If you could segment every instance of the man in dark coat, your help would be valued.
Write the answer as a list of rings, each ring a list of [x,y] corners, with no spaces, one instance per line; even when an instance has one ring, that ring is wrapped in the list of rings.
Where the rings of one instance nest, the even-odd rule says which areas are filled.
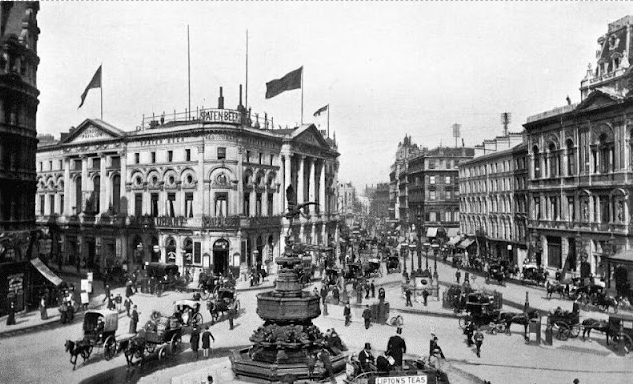
[[[404,339],[400,336],[402,333],[402,327],[397,327],[397,334],[391,337],[388,342],[387,350],[390,356],[395,359],[394,365],[397,369],[401,369],[402,367],[403,354],[406,353],[406,344]]]
[[[351,309],[349,303],[346,303],[345,307],[344,308],[345,326],[349,326],[349,325],[351,322]]]
[[[371,317],[371,312],[368,305],[366,305],[366,307],[362,314],[362,316],[364,319],[365,324],[365,328],[368,329],[370,327]]]
[[[339,290],[337,286],[334,286],[334,287],[332,290],[333,301],[334,305],[338,305],[340,300],[340,294]]]
[[[318,354],[317,356],[322,363],[329,377],[332,384],[336,384],[336,380],[334,375],[332,363],[330,358],[330,354],[324,349],[322,349]]]
[[[111,296],[110,291],[110,287],[107,283],[105,286],[105,296],[102,302],[106,302],[110,297]],[[105,275],[104,277],[104,282],[105,280]]]
[[[231,305],[227,313],[230,330],[233,330],[234,326],[234,318],[236,314],[236,311],[234,305]]]
[[[475,330],[475,326],[473,321],[469,322],[465,330],[466,336],[467,334],[467,344],[469,347],[472,346],[473,342],[473,335]]]
[[[191,350],[192,350],[196,360],[198,359],[198,350],[199,346],[200,334],[198,329],[197,326],[194,326],[191,333],[190,338],[190,344]]]
[[[380,372],[388,372],[391,370],[391,366],[387,357],[385,354],[380,354],[376,359],[376,367],[379,373]]]
[[[137,310],[137,305],[134,305],[132,310],[130,322],[129,333],[133,333],[134,334],[136,333],[136,329],[139,319],[139,314]]]
[[[204,332],[202,334],[202,338],[201,336],[202,342],[203,354],[206,359],[207,357],[208,359],[209,355],[211,340],[215,343],[215,338],[209,330],[209,326],[207,325]]]
[[[474,336],[475,343],[476,347],[476,353],[478,357],[480,357],[481,347],[484,337],[482,333],[477,330]]]
[[[375,298],[375,285],[373,280],[372,280],[370,285],[371,297],[374,298]]]
[[[406,300],[405,306],[413,306],[411,299],[412,293],[410,289],[408,287],[405,292]]]
[[[14,300],[10,300],[8,312],[8,316],[7,318],[6,325],[14,325],[16,324],[15,317],[15,305],[13,301]],[[62,312],[62,316],[64,316],[64,315]],[[64,321],[63,321],[61,322],[66,322]]]
[[[367,372],[374,371],[375,367],[373,366],[374,362],[374,358],[371,352],[371,347],[370,343],[365,343],[364,349],[359,353],[359,361],[361,365],[363,372]]]
[[[320,294],[322,301],[322,302],[325,306],[327,296],[328,294],[328,290],[324,283],[324,285],[321,287]]]

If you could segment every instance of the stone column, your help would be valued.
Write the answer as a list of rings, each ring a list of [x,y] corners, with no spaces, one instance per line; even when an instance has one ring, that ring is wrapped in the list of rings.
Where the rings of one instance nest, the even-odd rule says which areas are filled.
[[[127,192],[126,184],[130,178],[127,173],[127,154],[126,150],[124,150],[119,152],[120,158],[120,191],[118,191],[120,198],[120,206],[119,210],[121,214],[127,215],[130,210],[129,208],[134,201],[133,194]],[[124,252],[125,254],[127,251],[127,246],[123,246]]]
[[[63,158],[64,170],[64,209],[61,215],[67,216],[71,215],[72,211],[71,206],[72,208],[71,189],[72,184],[70,177],[70,162],[69,158]]]
[[[314,202],[316,199],[315,191],[316,183],[316,178],[315,173],[316,163],[315,158],[310,157],[307,162],[309,166],[309,177],[308,181],[309,183],[308,188],[309,186],[309,192],[308,201]]]
[[[297,203],[301,203],[304,202],[304,166],[305,156],[301,155],[298,157],[299,163],[297,178],[297,187],[296,189]]]
[[[324,159],[323,161],[321,161],[320,173],[319,194],[319,205],[318,212],[322,214],[325,214],[326,210],[326,199],[325,184],[325,180],[326,164]]]
[[[280,198],[282,202],[280,206],[281,213],[287,212],[288,207],[288,203],[286,197],[286,190],[292,183],[291,174],[292,176],[291,161],[292,154],[288,153],[284,155],[283,168],[283,172],[282,176],[283,180],[282,185],[282,189],[280,192]],[[296,193],[296,186],[292,186],[295,188]]]
[[[255,188],[252,188],[250,192],[249,199],[250,208],[249,211],[249,216],[252,217],[256,216],[256,196],[257,194]]]
[[[106,212],[109,206],[110,202],[110,198],[109,193],[110,189],[110,179],[107,174],[106,168],[108,159],[111,157],[103,154],[100,158],[100,181],[101,179],[99,194],[99,202],[98,213],[102,213]]]
[[[267,188],[263,194],[262,192],[262,196],[261,211],[262,215],[260,216],[268,216],[268,190]]]
[[[244,161],[243,156],[243,148],[238,146],[238,153],[237,157],[238,161],[237,168],[237,176],[238,180],[237,187],[237,193],[235,194],[236,204],[236,212],[231,212],[228,206],[231,203],[227,204],[227,215],[231,215],[233,214],[238,215],[242,215],[243,213],[244,183],[243,185],[243,165]]]
[[[86,202],[86,197],[88,193],[88,159],[85,155],[81,157],[82,168],[81,172],[82,184],[81,190],[82,190],[81,202],[81,206],[77,208],[77,212],[83,212],[85,208]]]
[[[198,164],[196,173],[198,182],[197,189],[197,199],[195,196],[193,205],[195,214],[194,213],[194,217],[200,217],[204,215],[208,215],[209,213],[206,208],[209,206],[207,201],[209,197],[206,190],[205,191],[206,179],[204,169],[204,145],[197,145],[197,156]]]

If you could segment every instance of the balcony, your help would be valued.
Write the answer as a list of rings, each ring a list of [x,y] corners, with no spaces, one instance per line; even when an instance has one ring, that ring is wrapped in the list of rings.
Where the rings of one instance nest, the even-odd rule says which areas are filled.
[[[248,217],[248,227],[253,228],[280,227],[282,220],[282,216],[278,215],[274,216],[266,216]]]

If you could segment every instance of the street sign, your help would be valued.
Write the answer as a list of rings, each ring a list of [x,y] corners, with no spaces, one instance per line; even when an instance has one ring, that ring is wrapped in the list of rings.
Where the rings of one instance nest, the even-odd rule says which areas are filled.
[[[375,380],[375,384],[426,384],[428,383],[426,375],[416,375],[414,376],[405,376],[383,377],[377,377]]]

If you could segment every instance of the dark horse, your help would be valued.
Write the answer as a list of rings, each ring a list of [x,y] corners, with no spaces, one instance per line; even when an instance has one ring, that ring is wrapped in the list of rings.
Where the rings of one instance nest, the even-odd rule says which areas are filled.
[[[554,293],[558,293],[560,298],[562,299],[565,295],[565,286],[557,282],[551,285],[548,281],[547,283],[547,298],[550,299],[552,298],[552,294]]]
[[[70,340],[66,340],[65,345],[65,351],[70,353],[70,363],[73,364],[73,370],[75,370],[78,356],[79,354],[83,359],[83,365],[89,357],[92,351],[92,347],[89,341],[85,340],[81,340],[74,342]]]
[[[613,307],[614,313],[618,313],[618,308],[619,302],[615,297],[604,294],[599,294],[594,297],[593,303],[601,309],[608,313],[609,307]]]
[[[499,315],[500,320],[505,320],[506,326],[505,331],[507,335],[511,335],[511,325],[515,323],[520,324],[524,326],[524,337],[527,337],[527,331],[530,320],[538,318],[538,311],[533,309],[526,313],[524,312],[516,313],[518,312],[504,312]]]
[[[606,344],[609,345],[610,325],[608,321],[604,320],[599,320],[588,318],[582,322],[582,340],[585,341],[585,336],[590,337],[591,330],[596,330],[602,332],[606,334]]]
[[[144,357],[144,352],[146,344],[145,339],[139,336],[135,336],[130,339],[121,342],[118,347],[117,352],[123,351],[126,359],[127,365],[129,367],[139,364],[142,365]],[[135,356],[139,360],[135,363],[133,360]]]

